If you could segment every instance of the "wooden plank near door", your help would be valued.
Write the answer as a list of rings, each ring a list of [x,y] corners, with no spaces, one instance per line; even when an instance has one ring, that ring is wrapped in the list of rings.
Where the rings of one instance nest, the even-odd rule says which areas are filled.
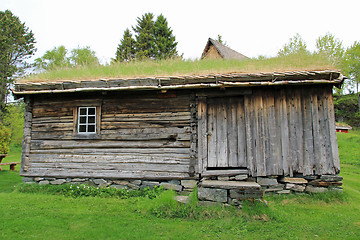
[[[199,170],[201,173],[206,169],[207,165],[208,142],[207,139],[207,109],[206,98],[199,98],[198,107],[198,116],[197,114],[198,122],[198,146]]]
[[[238,126],[239,128],[237,116],[238,101],[239,103],[238,98],[229,98],[226,104],[227,114],[227,133],[228,139],[227,143],[228,147],[228,166],[231,167],[237,167],[239,166],[238,147]]]
[[[238,166],[241,167],[247,168],[247,160],[246,147],[247,149],[246,142],[246,126],[245,115],[244,102],[244,98],[242,97],[237,99],[236,111],[237,127],[237,135],[238,141],[237,145],[238,161]]]
[[[207,112],[206,116],[207,120],[207,125],[206,136],[208,141],[207,152],[207,167],[217,167],[217,134],[216,117],[215,113],[216,113],[217,106],[213,104],[211,104],[211,100],[207,105]]]
[[[227,110],[226,105],[225,107],[226,101],[223,99],[218,99],[218,102],[216,103],[217,107],[217,111],[215,115],[216,119],[217,140],[216,144],[217,150],[216,148],[217,162],[217,167],[228,167],[228,150],[227,121]]]

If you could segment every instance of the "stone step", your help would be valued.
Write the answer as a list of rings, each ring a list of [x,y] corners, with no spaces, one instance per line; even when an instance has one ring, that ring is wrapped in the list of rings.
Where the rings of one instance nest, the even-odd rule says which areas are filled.
[[[207,180],[203,180],[199,185],[200,187],[209,188],[231,189],[240,190],[261,190],[261,185],[255,182],[235,181],[227,181]]]
[[[263,198],[264,194],[263,190],[259,184],[255,182],[237,181],[227,181],[207,180],[203,180],[199,185],[198,192],[198,196],[199,200],[211,201],[218,202],[224,202],[236,200],[259,199]]]

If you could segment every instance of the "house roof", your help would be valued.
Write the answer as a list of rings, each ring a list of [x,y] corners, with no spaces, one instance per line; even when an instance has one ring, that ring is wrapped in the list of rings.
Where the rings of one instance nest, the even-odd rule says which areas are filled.
[[[224,59],[229,59],[244,60],[249,59],[248,57],[226,46],[217,41],[213,40],[214,39],[209,38],[202,55],[201,57],[202,59],[207,56],[206,55],[212,45],[214,46],[219,54]]]
[[[34,82],[16,83],[13,92],[16,96],[20,97],[24,95],[59,93],[89,92],[104,91],[119,91],[142,90],[159,90],[182,89],[217,88],[240,87],[265,86],[286,85],[321,84],[331,84],[337,86],[342,84],[344,77],[339,71],[328,70],[322,71],[303,71],[281,72],[257,73],[239,73],[219,74],[197,75],[170,76],[131,78],[102,79],[94,80],[65,80],[53,82]]]

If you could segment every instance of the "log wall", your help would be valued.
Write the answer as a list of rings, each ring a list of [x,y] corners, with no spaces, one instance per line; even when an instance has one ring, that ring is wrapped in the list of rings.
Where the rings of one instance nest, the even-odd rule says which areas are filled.
[[[113,96],[72,97],[55,98],[47,97],[35,97],[32,106],[31,135],[29,159],[26,171],[21,172],[25,176],[81,177],[123,178],[146,179],[167,179],[188,178],[194,175],[194,167],[189,170],[191,151],[191,126],[190,95],[164,94],[153,93],[130,94],[117,96]],[[76,133],[74,112],[77,106],[89,106],[89,104],[101,107],[100,121],[100,134],[92,135],[80,135]]]

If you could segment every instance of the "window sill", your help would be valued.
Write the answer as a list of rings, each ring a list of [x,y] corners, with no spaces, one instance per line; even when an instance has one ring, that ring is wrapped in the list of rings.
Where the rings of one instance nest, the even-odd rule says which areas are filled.
[[[73,139],[75,140],[82,139],[101,139],[101,136],[99,134],[95,134],[96,133],[92,134],[77,134],[73,135]]]

